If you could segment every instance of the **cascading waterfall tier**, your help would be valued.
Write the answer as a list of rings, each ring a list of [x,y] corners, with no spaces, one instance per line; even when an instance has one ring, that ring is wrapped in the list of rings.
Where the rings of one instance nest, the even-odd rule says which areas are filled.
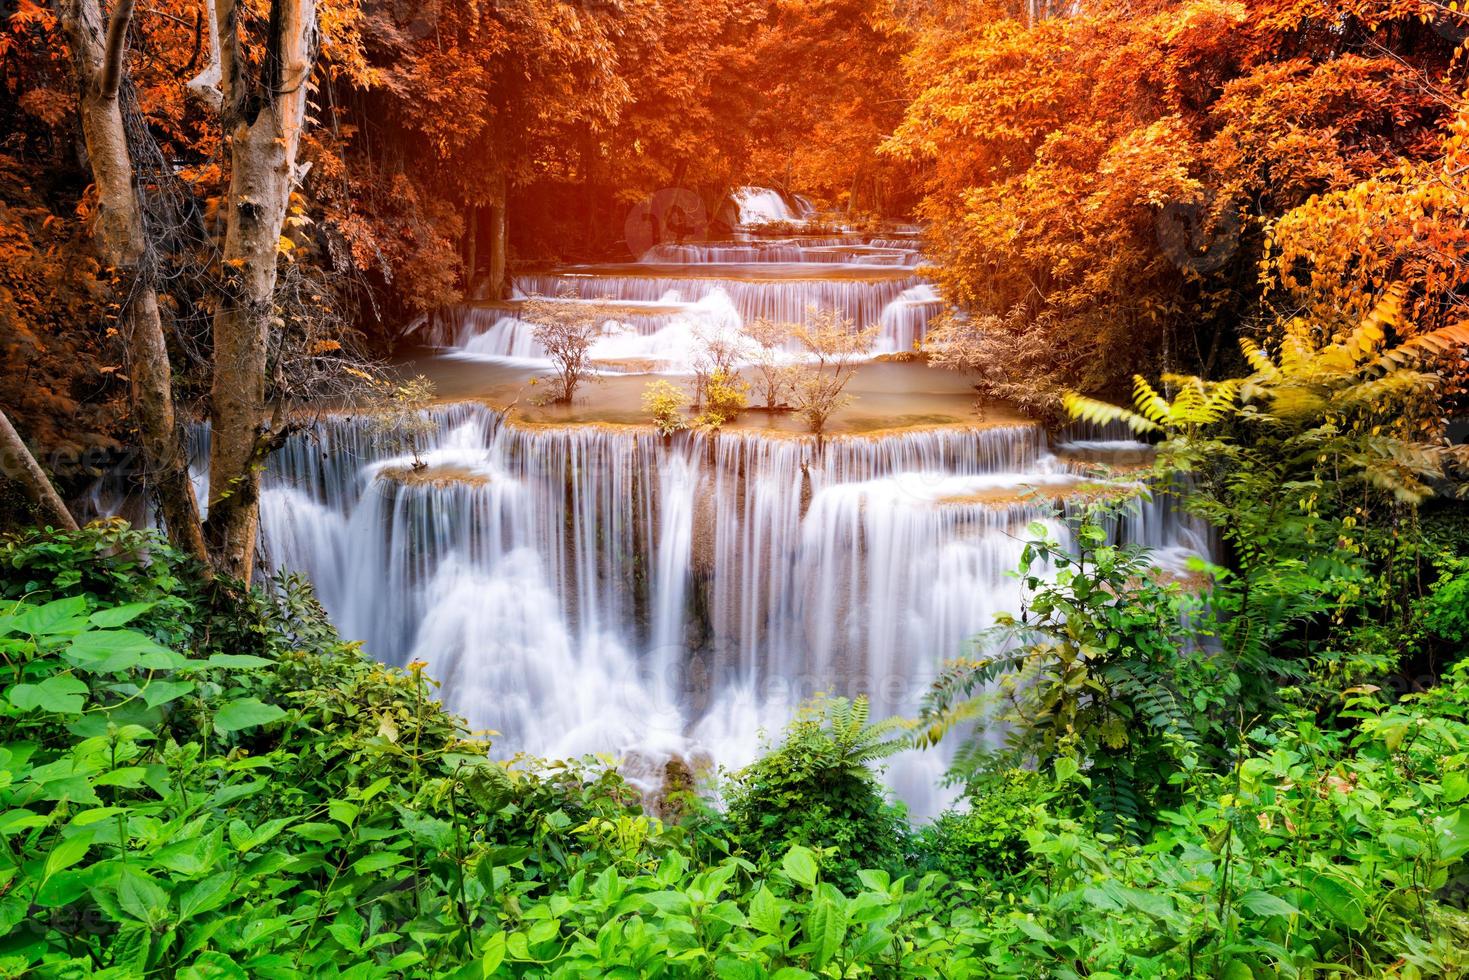
[[[718,291],[729,297],[743,322],[763,317],[779,322],[804,323],[810,308],[835,309],[860,329],[879,323],[886,306],[920,281],[910,271],[896,266],[808,263],[699,264],[675,267],[644,263],[624,266],[587,266],[516,277],[517,296],[570,297],[611,302],[697,302]]]
[[[913,237],[897,231],[882,239],[854,233],[767,238],[736,229],[734,241],[657,242],[634,263],[578,265],[522,273],[514,278],[512,301],[469,305],[431,317],[421,335],[422,342],[444,349],[452,357],[540,371],[549,367],[531,325],[519,315],[522,305],[532,298],[555,303],[593,303],[607,307],[600,337],[589,355],[600,371],[693,374],[710,335],[735,335],[757,317],[788,324],[806,324],[812,308],[840,313],[857,330],[878,327],[869,356],[912,352],[924,338],[929,320],[941,307],[936,291],[918,276],[921,255],[915,229]],[[759,187],[737,189],[738,224],[795,221],[813,213],[811,202]],[[797,359],[808,355],[794,337],[785,344],[785,354]],[[751,350],[740,361],[755,359]]]
[[[798,704],[819,692],[870,695],[876,716],[912,711],[943,660],[965,653],[970,637],[1019,604],[1013,577],[1025,525],[1054,516],[1052,507],[1022,495],[1027,486],[1051,496],[1084,479],[1077,467],[1050,451],[1042,430],[1028,426],[918,430],[875,438],[781,438],[743,431],[662,438],[636,427],[521,427],[472,402],[433,409],[434,430],[415,456],[382,448],[371,422],[343,417],[294,437],[272,460],[261,507],[264,548],[270,562],[308,573],[340,631],[389,663],[426,660],[450,708],[499,733],[499,749],[559,757],[602,751],[655,760],[675,755],[738,766],[755,756],[760,730],[777,731]],[[1119,533],[1142,544],[1179,551],[1204,547],[1196,530],[1160,503],[1142,501]],[[889,778],[919,814],[935,810],[942,755],[913,753],[891,766]]]
[[[913,242],[879,245],[860,239],[831,238],[735,242],[661,243],[646,251],[640,261],[647,264],[682,264],[817,263],[916,267],[920,261],[920,253]]]

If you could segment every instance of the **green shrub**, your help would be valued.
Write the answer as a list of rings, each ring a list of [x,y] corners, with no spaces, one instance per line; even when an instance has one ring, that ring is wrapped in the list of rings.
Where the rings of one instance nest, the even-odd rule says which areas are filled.
[[[976,781],[966,794],[969,806],[967,810],[946,812],[920,833],[919,848],[935,868],[952,879],[966,881],[988,878],[1003,878],[1020,873],[1030,860],[1026,834],[1036,826],[1049,785],[1046,779],[1031,770],[1009,769]]]
[[[1146,550],[1112,545],[1104,523],[1108,505],[1099,504],[1073,521],[1073,545],[1053,541],[1043,524],[1031,524],[1018,573],[1025,593],[1022,616],[1000,615],[997,627],[984,638],[984,655],[948,664],[924,703],[922,741],[931,743],[980,717],[999,722],[1008,730],[1003,748],[993,749],[981,730],[960,745],[954,773],[964,780],[981,768],[1036,766],[1044,771],[1085,770],[1093,782],[1090,797],[1104,831],[1140,835],[1158,810],[1177,798],[1170,777],[1202,754],[1218,750],[1216,712],[1239,688],[1239,680],[1205,650],[1184,623],[1202,618],[1198,602],[1175,583],[1160,579]]]
[[[833,850],[832,880],[849,885],[855,881],[857,868],[881,868],[898,866],[904,853],[906,828],[901,809],[889,804],[870,764],[898,750],[903,744],[890,724],[867,725],[867,699],[834,699],[805,707],[787,729],[780,745],[734,777],[726,791],[731,837],[743,851],[765,865],[794,845]]]
[[[337,639],[303,582],[285,577],[268,593],[203,580],[156,536],[109,526],[43,539],[31,535],[4,545],[3,591],[32,598],[0,602],[0,651],[10,668],[0,675],[0,839],[0,976],[174,973],[191,976],[318,975],[354,963],[372,966],[365,975],[435,975],[466,960],[477,930],[496,921],[497,894],[514,899],[505,866],[540,889],[569,877],[567,854],[590,848],[575,827],[593,818],[619,818],[636,798],[614,775],[540,763],[506,768],[436,703],[421,664],[404,671],[383,667]],[[246,654],[235,643],[241,637],[261,640]]]
[[[1231,733],[1232,754],[1186,753],[1170,759],[1173,802],[1156,810],[1145,835],[1100,834],[1088,809],[1108,768],[1057,763],[1040,773],[1011,768],[971,779],[969,812],[945,815],[912,848],[901,812],[887,803],[870,766],[906,744],[893,723],[868,726],[865,702],[834,701],[803,710],[778,747],[732,780],[724,814],[690,800],[677,827],[642,814],[637,793],[608,768],[523,759],[501,764],[437,703],[422,664],[387,669],[336,638],[304,583],[284,576],[263,592],[205,579],[155,537],[112,526],[0,542],[0,591],[0,628],[0,977],[687,977],[1227,977],[1452,977],[1469,975],[1469,917],[1463,913],[1469,835],[1469,664],[1456,665],[1431,691],[1392,703],[1366,688],[1348,693],[1327,717],[1307,697]],[[1128,636],[1155,629],[1146,608],[1115,627]]]
[[[1469,557],[1444,562],[1440,569],[1440,576],[1419,608],[1422,627],[1433,639],[1454,646],[1460,654],[1469,640]]]

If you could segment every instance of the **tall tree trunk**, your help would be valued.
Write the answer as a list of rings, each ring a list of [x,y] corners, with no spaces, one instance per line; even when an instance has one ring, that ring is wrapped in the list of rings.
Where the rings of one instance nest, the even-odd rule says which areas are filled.
[[[4,412],[0,409],[0,459],[4,459],[3,475],[22,484],[28,496],[32,500],[43,519],[64,530],[77,530],[78,525],[52,484]]]
[[[146,263],[146,232],[134,183],[133,167],[118,97],[127,31],[133,8],[133,0],[119,0],[105,29],[98,0],[66,0],[61,10],[80,86],[80,111],[84,136],[100,206],[94,229],[108,263],[133,275],[132,294],[125,307],[132,396],[150,481],[156,489],[167,533],[175,546],[203,560],[207,557],[197,506],[172,397],[172,373],[153,280],[154,272]]]
[[[489,295],[491,299],[502,299],[507,295],[506,280],[508,241],[508,190],[505,178],[502,174],[496,180],[493,200],[490,211],[489,267],[488,272]]]
[[[276,440],[265,402],[269,334],[276,316],[275,293],[280,236],[296,176],[296,159],[316,50],[316,9],[314,0],[273,0],[262,75],[253,91],[247,91],[242,74],[234,0],[215,0],[220,36],[224,123],[229,134],[230,186],[227,201],[227,230],[223,254],[226,276],[213,323],[214,357],[210,467],[210,505],[205,534],[216,569],[249,583],[252,574],[258,526],[260,471]]]
[[[464,276],[466,297],[472,299],[478,262],[478,253],[479,209],[476,205],[471,204],[466,206],[465,253],[465,263]]]

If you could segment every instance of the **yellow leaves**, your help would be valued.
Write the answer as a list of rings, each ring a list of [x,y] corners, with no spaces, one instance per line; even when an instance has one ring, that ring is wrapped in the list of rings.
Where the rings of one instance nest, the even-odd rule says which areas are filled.
[[[1136,412],[1073,392],[1067,392],[1063,397],[1063,405],[1072,418],[1100,425],[1122,422],[1126,424],[1135,432],[1142,433],[1159,431],[1160,426]]]
[[[1278,374],[1274,362],[1261,349],[1258,345],[1248,338],[1240,338],[1240,347],[1247,362],[1257,374],[1272,378]]]
[[[1157,426],[1168,421],[1171,415],[1171,408],[1167,401],[1155,391],[1142,375],[1134,375],[1134,400],[1138,413]]]

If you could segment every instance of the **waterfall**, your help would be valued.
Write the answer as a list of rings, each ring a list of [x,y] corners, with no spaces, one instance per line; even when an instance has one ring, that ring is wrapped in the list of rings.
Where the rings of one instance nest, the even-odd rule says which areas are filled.
[[[802,701],[820,692],[870,695],[876,717],[911,712],[943,661],[967,652],[969,638],[1019,601],[1014,569],[1027,523],[1052,516],[1051,506],[1023,495],[1026,487],[1053,494],[1086,478],[1032,426],[920,430],[876,439],[777,437],[753,432],[685,433],[669,441],[634,426],[519,427],[474,403],[433,408],[434,430],[413,453],[381,443],[369,420],[334,417],[291,439],[267,472],[261,511],[267,560],[309,574],[340,630],[388,663],[427,660],[446,703],[478,726],[498,731],[497,751],[562,756],[598,751],[656,761],[674,754],[735,766],[752,759],[761,728],[777,729]],[[943,754],[906,754],[888,776],[918,814],[931,813],[946,800],[936,787]],[[1147,502],[1119,532],[1178,549],[1202,545],[1162,502]]]
[[[661,243],[646,251],[639,262],[655,265],[781,263],[812,263],[898,266],[908,268],[916,267],[920,259],[919,251],[910,243],[881,245],[866,240],[828,239],[799,239],[801,240],[697,243]]]
[[[884,308],[879,321],[881,328],[879,347],[884,352],[912,351],[926,334],[928,321],[942,309],[942,302],[936,290],[928,283],[921,283],[905,290]]]
[[[728,296],[744,322],[763,316],[778,322],[802,323],[811,307],[838,310],[860,329],[878,323],[886,306],[918,282],[911,270],[895,266],[867,266],[808,263],[785,265],[771,263],[742,266],[703,265],[672,267],[647,263],[627,266],[573,267],[551,273],[523,275],[514,280],[518,296],[570,296],[616,304],[624,301],[693,303],[718,291]]]
[[[1078,426],[1055,447],[1036,425],[950,425],[816,439],[745,429],[661,437],[638,425],[515,425],[477,400],[430,408],[428,429],[405,442],[368,417],[331,416],[292,436],[269,460],[261,498],[261,552],[268,564],[307,575],[339,631],[388,664],[426,661],[444,702],[478,728],[495,730],[495,751],[561,758],[596,753],[617,755],[624,773],[655,785],[669,757],[736,768],[754,759],[763,732],[777,733],[801,703],[820,693],[870,696],[874,717],[913,713],[944,661],[970,652],[973,637],[1022,600],[1015,576],[1028,524],[1039,521],[1064,538],[1054,503],[1106,462],[1124,473],[1151,461],[1151,447]],[[606,317],[589,352],[598,372],[689,372],[709,336],[735,337],[754,316],[798,323],[813,304],[881,329],[871,353],[911,351],[943,304],[919,275],[917,236],[899,232],[884,240],[851,235],[657,245],[635,264],[566,267],[517,277],[515,300],[466,305],[433,318],[423,335],[486,400],[520,388],[548,364],[522,306],[537,294],[556,304],[600,304]],[[1210,553],[1210,537],[1164,501],[1139,498],[1112,524],[1113,537],[1155,548],[1159,565],[1183,572],[1191,555]],[[948,758],[942,748],[893,759],[884,778],[920,817],[949,802],[939,783]],[[791,215],[781,195],[749,189],[739,195],[749,221]],[[128,509],[148,521],[148,508],[121,499],[115,480],[97,490],[98,513]],[[200,426],[190,447],[198,459],[207,455],[207,426]]]
[[[434,315],[419,335],[422,342],[444,349],[451,358],[540,371],[548,367],[530,326],[517,314],[531,297],[558,304],[599,304],[607,312],[600,337],[589,355],[604,371],[689,373],[699,356],[701,334],[735,330],[759,317],[782,323],[807,323],[810,309],[836,310],[856,329],[880,328],[870,355],[911,352],[924,336],[929,320],[943,306],[934,288],[917,275],[921,257],[916,237],[877,238],[854,233],[763,238],[750,231],[735,231],[736,241],[656,242],[633,263],[576,265],[525,272],[513,278],[513,299],[504,302],[471,304]],[[795,219],[795,213],[778,191],[746,186],[735,193],[746,223]],[[804,217],[813,213],[809,200],[796,198]],[[800,345],[792,340],[786,352],[800,355]]]
[[[776,222],[794,222],[800,219],[780,193],[772,189],[757,187],[743,187],[736,190],[731,196],[738,209],[740,224],[750,226]]]

